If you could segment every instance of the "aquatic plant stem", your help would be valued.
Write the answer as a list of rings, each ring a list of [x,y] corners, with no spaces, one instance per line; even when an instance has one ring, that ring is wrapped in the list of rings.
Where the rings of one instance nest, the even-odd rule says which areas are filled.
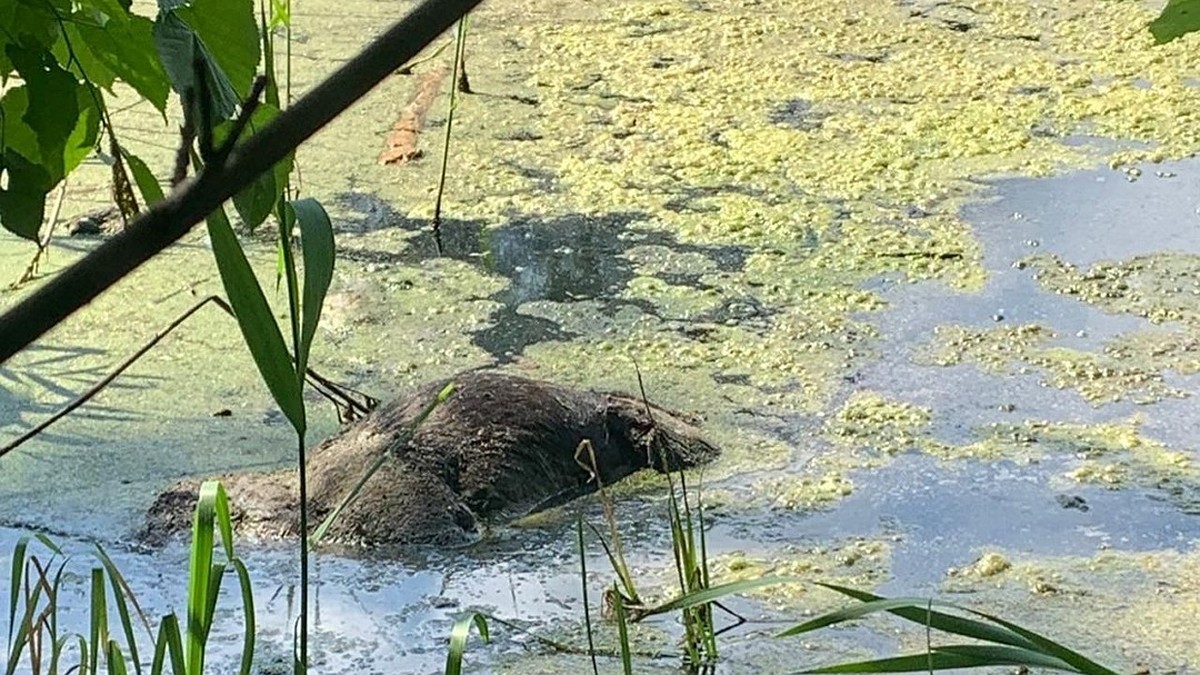
[[[308,532],[308,510],[305,439],[306,435],[306,424],[302,422],[296,429],[297,445],[299,496],[300,572],[300,603],[298,636],[299,648],[294,665],[295,675],[303,675],[307,672],[308,656],[309,555]],[[292,250],[291,233],[295,223],[295,214],[284,202],[282,196],[277,209],[279,228],[279,239],[278,243],[283,264],[283,273],[286,283],[289,312],[289,320],[292,336],[293,356],[298,362],[301,357],[301,295],[294,254]],[[301,390],[304,383],[304,372],[297,367],[296,374]]]
[[[442,256],[441,221],[441,212],[446,180],[454,114],[457,107],[457,87],[452,85],[449,96],[449,106],[444,137],[443,152],[435,203],[432,226],[437,254]],[[462,67],[466,31],[467,17],[463,16],[457,24],[456,37],[456,46],[451,83],[457,83]]]

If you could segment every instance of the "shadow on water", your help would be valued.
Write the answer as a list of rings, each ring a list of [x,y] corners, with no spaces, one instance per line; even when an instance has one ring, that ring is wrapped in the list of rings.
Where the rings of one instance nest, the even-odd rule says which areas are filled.
[[[682,254],[699,254],[730,273],[742,270],[748,251],[739,247],[709,247],[681,243],[670,233],[636,226],[650,218],[646,213],[633,212],[597,214],[571,214],[549,218],[515,215],[501,227],[485,227],[481,221],[444,220],[441,225],[442,256],[475,264],[485,272],[508,279],[508,287],[489,298],[503,305],[492,317],[490,326],[474,333],[473,341],[501,362],[509,361],[529,346],[544,341],[578,338],[550,320],[520,312],[523,304],[539,301],[564,304],[597,300],[601,314],[609,317],[628,307],[667,320],[652,303],[619,296],[638,272],[626,254],[636,247],[657,246]],[[348,258],[364,262],[410,264],[439,256],[430,221],[404,218],[375,196],[364,193],[345,193],[338,198],[352,213],[349,229],[360,232],[396,227],[413,233],[406,249],[398,253],[353,249],[340,251]],[[657,277],[671,284],[706,289],[700,274],[661,274]],[[750,300],[718,311],[766,315],[766,310]]]

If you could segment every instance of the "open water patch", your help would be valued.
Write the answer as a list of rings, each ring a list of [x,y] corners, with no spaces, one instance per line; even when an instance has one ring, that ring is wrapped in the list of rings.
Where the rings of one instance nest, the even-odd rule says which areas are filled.
[[[1163,252],[1200,253],[1200,161],[1189,160],[1120,171],[1101,169],[1042,179],[1017,178],[989,181],[991,197],[962,209],[982,245],[987,282],[980,292],[964,294],[934,283],[911,284],[898,277],[880,277],[871,284],[890,306],[866,318],[879,326],[878,359],[861,366],[846,389],[863,389],[930,410],[931,432],[938,441],[964,445],[990,425],[1016,428],[1034,421],[1072,424],[1076,430],[1135,418],[1139,432],[1179,453],[1182,462],[1198,461],[1195,444],[1200,422],[1193,398],[1200,390],[1198,378],[1164,370],[1161,380],[1181,393],[1155,401],[1122,396],[1112,400],[1089,398],[1073,385],[1057,383],[1042,362],[1022,360],[1016,346],[998,344],[999,360],[991,365],[969,361],[937,366],[924,355],[947,329],[1012,336],[1001,331],[1010,326],[1040,325],[1051,332],[1043,353],[1109,357],[1113,341],[1153,327],[1147,319],[1047,290],[1023,262],[1032,255],[1049,253],[1080,267]],[[1200,537],[1200,525],[1185,495],[1196,486],[1178,487],[1179,477],[1112,488],[1070,480],[1064,476],[1072,457],[1051,456],[1032,462],[961,460],[940,461],[923,455],[902,455],[885,467],[856,473],[854,493],[832,510],[811,515],[802,525],[820,532],[865,534],[884,532],[899,536],[893,552],[894,588],[905,589],[936,583],[948,567],[970,563],[970,556],[990,547],[1042,555],[1090,555],[1103,546],[1123,550],[1183,549]],[[1109,359],[1095,377],[1108,377],[1122,362]]]

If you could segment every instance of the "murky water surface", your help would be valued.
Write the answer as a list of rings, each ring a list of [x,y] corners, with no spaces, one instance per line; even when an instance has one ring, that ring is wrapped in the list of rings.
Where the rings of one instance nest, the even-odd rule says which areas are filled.
[[[429,111],[420,160],[398,167],[377,164],[383,135],[412,98],[413,79],[395,75],[301,150],[303,186],[335,214],[340,259],[313,362],[324,374],[384,397],[469,367],[486,365],[581,386],[634,390],[636,358],[652,398],[701,413],[726,455],[704,475],[713,571],[721,579],[780,573],[897,593],[940,593],[1035,626],[1118,667],[1184,668],[1200,659],[1193,621],[1200,609],[1200,473],[1195,396],[1200,380],[1200,163],[1187,159],[1200,141],[1196,40],[1151,48],[1142,5],[1089,0],[997,2],[620,1],[566,8],[494,0],[474,20],[467,61],[475,90],[458,108],[439,257],[429,223],[446,109],[444,96]],[[84,578],[91,541],[107,547],[153,613],[182,606],[187,555],[180,544],[147,554],[129,542],[155,492],[178,477],[285,466],[293,453],[287,425],[267,396],[230,320],[207,308],[82,410],[0,462],[0,557],[28,530],[49,531],[78,558],[72,621],[85,621]],[[389,560],[324,553],[318,555],[314,639],[322,672],[438,672],[453,615],[478,607],[566,643],[584,645],[575,513],[599,524],[601,506],[587,498],[512,528],[467,551],[417,551]],[[220,287],[204,237],[198,232],[115,287],[29,350],[0,367],[0,435],[16,436],[90,385],[180,312]],[[728,635],[721,672],[776,672],[924,644],[876,627],[788,642],[765,637],[787,621],[840,602],[812,586],[792,585],[731,602],[750,622]],[[396,3],[314,1],[297,5],[294,82],[300,90],[317,81],[395,17]],[[631,561],[647,593],[663,598],[673,592],[662,479],[640,476],[617,490],[616,505]],[[260,666],[285,669],[295,608],[293,551],[278,544],[242,542],[259,603]],[[473,652],[476,666],[498,672],[590,668],[582,657],[548,651],[527,635],[497,628],[498,644]],[[116,114],[132,148],[165,174],[174,148],[156,115],[135,105]],[[70,182],[65,216],[105,203],[104,167],[96,163]],[[679,628],[668,618],[638,629],[639,645],[669,654]],[[87,239],[58,239],[43,270],[49,276],[96,245]],[[245,239],[259,277],[270,287],[275,262],[267,234]],[[0,239],[0,271],[14,279],[31,253],[27,245]],[[586,553],[593,601],[614,577],[594,542]],[[214,636],[226,658],[235,651],[240,624],[230,604]],[[334,414],[314,395],[311,442],[335,430]],[[643,670],[673,670],[671,656],[641,659]],[[0,294],[0,306],[11,305],[37,284]]]

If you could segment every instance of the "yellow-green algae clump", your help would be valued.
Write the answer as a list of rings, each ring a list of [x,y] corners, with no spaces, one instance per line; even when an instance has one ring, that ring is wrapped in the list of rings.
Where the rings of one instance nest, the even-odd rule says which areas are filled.
[[[886,397],[876,392],[860,391],[852,393],[838,411],[825,422],[822,436],[831,447],[829,451],[820,451],[798,472],[761,479],[754,483],[755,492],[767,499],[773,507],[804,510],[824,507],[852,493],[854,488],[850,473],[857,470],[880,468],[888,464],[894,455],[911,450],[920,450],[933,453],[939,452],[943,445],[932,438],[930,431],[932,413],[929,409]]]
[[[815,586],[813,582],[837,583],[869,592],[890,578],[891,546],[886,541],[859,538],[818,545],[790,545],[768,555],[733,552],[714,557],[709,564],[714,583],[760,578],[766,576],[778,577],[786,582],[753,590],[751,595],[764,601],[771,607],[791,610],[802,609],[809,612],[825,611],[844,604],[845,598]]]
[[[1200,660],[1200,638],[1194,629],[1196,616],[1200,614],[1200,555],[1194,547],[1182,552],[1171,551],[1135,552],[1102,551],[1091,557],[1033,557],[1015,552],[993,551],[1010,565],[992,576],[950,572],[941,590],[957,594],[957,601],[1022,624],[1115,668],[1136,664],[1158,673]]]
[[[917,357],[917,361],[943,366],[973,363],[989,373],[1002,374],[1023,374],[1033,371],[1043,373],[1045,385],[1060,389],[1075,389],[1083,398],[1096,405],[1124,400],[1145,404],[1158,402],[1165,398],[1183,398],[1187,392],[1166,383],[1163,372],[1170,370],[1183,374],[1200,373],[1200,341],[1186,332],[1137,331],[1109,339],[1099,353],[1053,345],[1057,333],[1037,323],[986,329],[979,329],[956,326],[938,327],[934,340]]]

